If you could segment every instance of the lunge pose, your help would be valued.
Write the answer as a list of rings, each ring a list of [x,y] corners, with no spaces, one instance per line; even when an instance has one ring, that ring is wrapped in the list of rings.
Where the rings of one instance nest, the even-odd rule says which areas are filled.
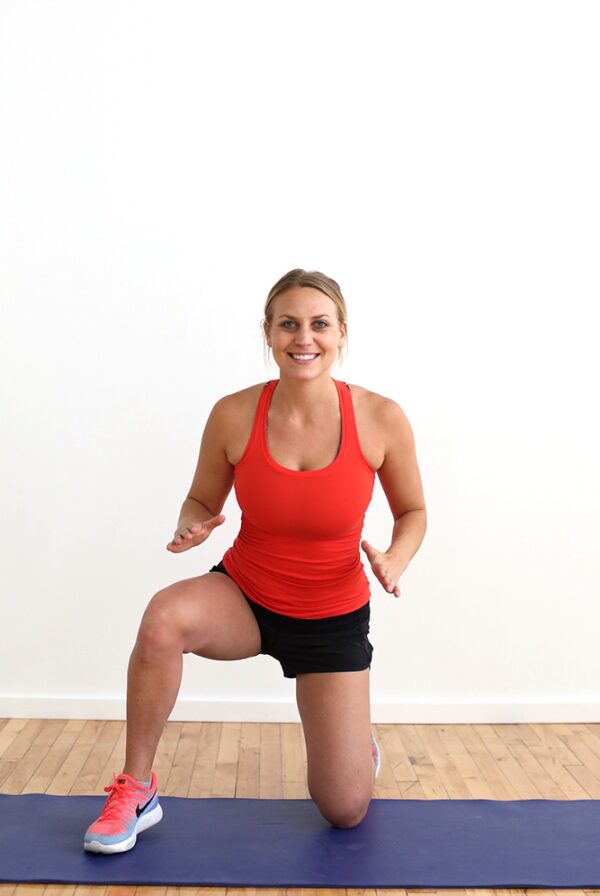
[[[306,744],[308,791],[322,814],[334,827],[358,826],[368,810],[379,762],[378,746],[371,734],[369,678],[373,648],[369,639],[370,587],[361,559],[360,546],[376,579],[390,596],[400,597],[399,578],[424,539],[426,511],[411,425],[395,400],[332,377],[331,370],[347,340],[346,304],[337,283],[322,273],[295,269],[283,276],[270,290],[264,310],[264,334],[280,376],[217,399],[207,419],[195,473],[168,550],[177,554],[204,543],[225,518],[221,511],[233,486],[242,514],[240,531],[221,559],[204,574],[176,582],[154,594],[143,615],[128,667],[126,754],[123,770],[105,790],[109,793],[102,813],[85,832],[84,845],[87,850],[112,853],[132,849],[139,833],[162,819],[153,762],[159,741],[180,689],[184,653],[232,661],[267,653],[280,663],[284,677],[296,679],[296,696]],[[382,551],[360,537],[377,473],[394,519],[389,547]],[[384,351],[387,332],[379,332]]]

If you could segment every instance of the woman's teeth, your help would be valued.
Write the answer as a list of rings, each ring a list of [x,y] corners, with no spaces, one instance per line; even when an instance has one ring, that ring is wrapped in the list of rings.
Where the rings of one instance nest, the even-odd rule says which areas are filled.
[[[290,354],[290,356],[294,360],[299,363],[309,363],[316,358],[319,354]]]

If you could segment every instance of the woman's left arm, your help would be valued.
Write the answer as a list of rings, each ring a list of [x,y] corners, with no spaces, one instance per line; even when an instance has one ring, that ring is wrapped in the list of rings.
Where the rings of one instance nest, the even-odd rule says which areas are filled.
[[[400,592],[398,584],[399,578],[422,543],[427,527],[427,516],[421,478],[417,462],[414,437],[409,421],[399,405],[390,399],[383,399],[379,411],[385,445],[384,461],[377,473],[390,507],[394,520],[391,544],[385,552],[378,551],[367,540],[362,540],[361,545],[368,558],[374,573],[385,589],[399,598]]]

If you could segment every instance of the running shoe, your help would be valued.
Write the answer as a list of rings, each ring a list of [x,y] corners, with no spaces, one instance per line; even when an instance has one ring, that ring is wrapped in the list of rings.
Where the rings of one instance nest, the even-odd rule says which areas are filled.
[[[373,759],[375,766],[375,777],[377,777],[379,773],[381,762],[380,751],[377,743],[373,735],[371,735],[372,749],[372,753]]]
[[[136,842],[137,834],[159,822],[164,814],[158,800],[156,775],[152,771],[150,787],[146,787],[135,778],[127,774],[114,775],[113,784],[103,789],[109,794],[101,814],[88,828],[84,837],[84,849],[92,852],[109,853],[123,852],[133,848]]]

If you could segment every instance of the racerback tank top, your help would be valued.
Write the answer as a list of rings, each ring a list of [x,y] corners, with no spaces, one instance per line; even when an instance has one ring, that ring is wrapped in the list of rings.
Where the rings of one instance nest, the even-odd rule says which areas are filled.
[[[250,437],[242,458],[234,468],[234,489],[242,513],[239,533],[223,557],[223,564],[234,581],[250,599],[274,612],[302,619],[319,618],[352,612],[367,603],[370,597],[370,586],[360,557],[359,546],[366,511],[373,493],[375,470],[369,465],[360,448],[352,399],[348,384],[336,380],[341,416],[341,440],[337,456],[330,465],[317,470],[299,471],[282,466],[270,456],[267,440],[267,415],[272,396],[279,380],[269,380],[261,390]]]

